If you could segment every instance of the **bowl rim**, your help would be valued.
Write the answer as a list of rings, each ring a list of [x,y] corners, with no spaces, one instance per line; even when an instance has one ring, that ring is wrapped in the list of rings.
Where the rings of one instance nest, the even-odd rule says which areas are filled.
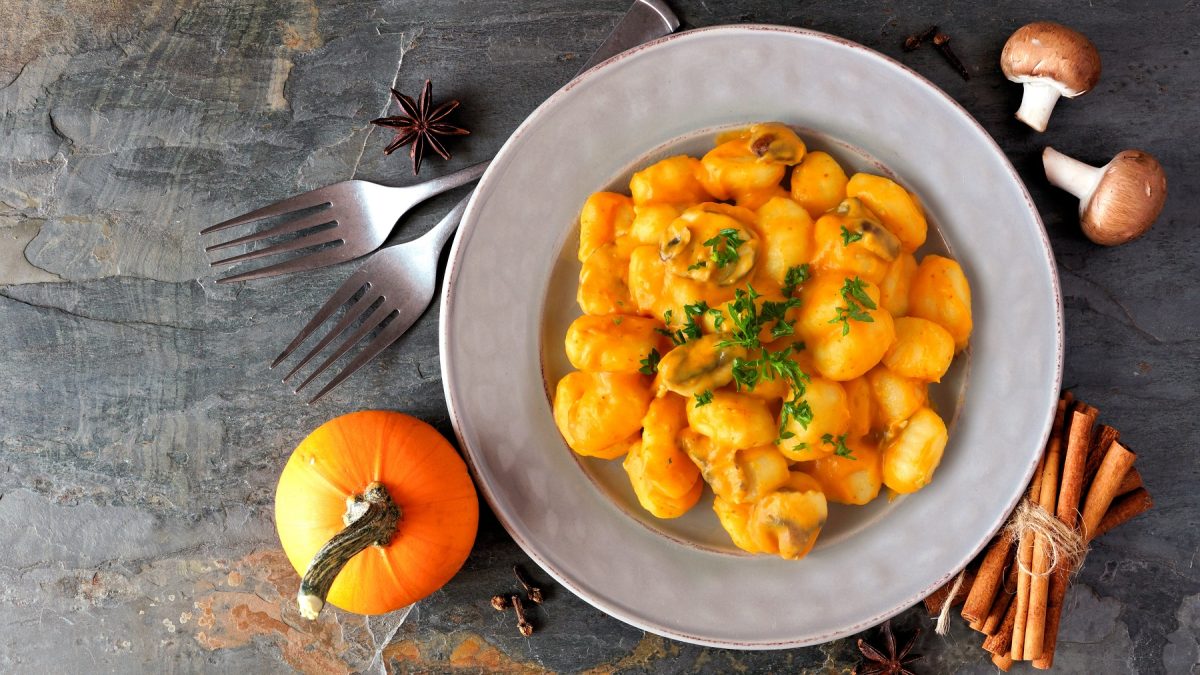
[[[746,650],[763,649],[785,649],[823,643],[851,635],[876,625],[904,611],[954,578],[990,543],[1024,495],[1024,489],[1016,491],[981,541],[944,576],[910,600],[885,610],[857,625],[827,632],[817,640],[802,639],[767,642],[741,642],[695,636],[627,614],[601,597],[595,597],[574,584],[569,575],[548,562],[531,543],[523,538],[500,510],[491,486],[482,480],[462,428],[457,393],[446,374],[451,372],[452,358],[448,349],[450,308],[453,303],[462,252],[462,243],[479,224],[478,187],[487,183],[518,140],[563,97],[574,88],[603,74],[615,64],[659,45],[712,33],[743,33],[749,36],[766,33],[790,34],[832,43],[865,53],[913,78],[957,112],[976,129],[991,147],[1019,191],[1037,228],[1054,296],[1055,346],[1054,388],[1061,391],[1064,361],[1065,337],[1063,302],[1057,264],[1045,225],[1028,189],[1005,152],[980,122],[956,100],[927,78],[894,58],[857,42],[817,30],[773,24],[748,23],[715,25],[682,31],[652,40],[613,56],[589,69],[561,87],[536,108],[521,122],[499,150],[473,192],[451,246],[443,280],[439,317],[439,362],[448,414],[462,453],[481,493],[498,520],[517,545],[548,574],[573,594],[605,613],[627,624],[665,637],[703,646]],[[1043,448],[1049,437],[1054,415],[1048,410],[1040,437]],[[1025,468],[1023,485],[1028,485],[1040,458],[1038,452]]]

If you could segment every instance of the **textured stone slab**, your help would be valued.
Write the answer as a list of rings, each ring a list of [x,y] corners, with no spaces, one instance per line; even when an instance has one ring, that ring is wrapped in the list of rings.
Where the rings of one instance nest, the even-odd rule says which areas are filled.
[[[0,5],[0,374],[0,532],[0,670],[7,672],[147,671],[379,671],[563,671],[682,672],[845,671],[858,661],[852,640],[784,652],[738,653],[671,642],[618,623],[548,582],[551,600],[533,615],[540,632],[528,641],[486,603],[492,593],[513,588],[509,567],[525,558],[488,513],[465,571],[398,624],[398,616],[366,619],[332,611],[306,624],[289,604],[297,579],[277,545],[271,515],[274,482],[290,449],[309,430],[332,415],[367,407],[411,411],[450,435],[438,372],[435,307],[398,344],[316,407],[305,407],[265,366],[350,270],[340,267],[297,278],[231,286],[213,284],[196,233],[204,226],[288,195],[350,176],[400,184],[413,180],[405,158],[381,155],[386,139],[368,121],[390,109],[389,85],[411,92],[431,77],[436,97],[462,98],[461,120],[474,134],[455,143],[453,161],[428,160],[428,176],[490,157],[526,114],[570,77],[623,13],[628,1],[332,2],[246,0],[164,2],[7,0]],[[1198,667],[1200,574],[1192,563],[1200,543],[1195,382],[1200,378],[1200,242],[1193,235],[1200,175],[1193,139],[1200,135],[1199,13],[1185,0],[1135,4],[843,2],[839,3],[707,2],[673,1],[687,28],[749,20],[815,28],[862,42],[909,64],[951,94],[993,134],[1025,178],[1050,231],[1062,276],[1069,342],[1065,382],[1121,430],[1158,505],[1153,512],[1097,542],[1070,596],[1057,667],[1060,672],[1186,672]],[[1046,143],[1097,164],[1124,148],[1148,149],[1166,165],[1172,191],[1163,216],[1148,237],[1118,249],[1097,248],[1079,235],[1070,198],[1045,184],[1038,155]],[[1027,20],[1049,18],[1069,23],[1094,38],[1106,70],[1094,93],[1059,105],[1047,133],[1038,136],[1011,119],[1021,94],[997,72],[998,53],[1009,32]],[[921,636],[922,672],[992,672],[975,635],[957,622],[949,637]],[[931,50],[901,54],[903,35],[939,23],[974,76],[965,83]],[[422,231],[450,204],[450,197],[433,202],[401,226],[398,238]],[[904,630],[929,625],[914,609],[896,620]]]

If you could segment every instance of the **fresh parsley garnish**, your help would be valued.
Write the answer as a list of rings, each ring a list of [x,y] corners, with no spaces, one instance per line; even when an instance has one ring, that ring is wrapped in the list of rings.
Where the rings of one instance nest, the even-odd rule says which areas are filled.
[[[713,396],[713,392],[710,390],[705,390],[695,395],[695,406],[698,407],[706,405],[712,402]]]
[[[834,453],[839,456],[852,460],[856,460],[851,451],[845,444],[846,434],[835,437],[831,433],[827,433],[822,436],[822,441],[827,444],[834,446]]]
[[[827,323],[834,324],[839,322],[843,324],[842,335],[847,335],[850,329],[849,321],[853,320],[868,323],[873,322],[873,318],[863,309],[874,310],[878,307],[865,291],[865,282],[856,276],[852,279],[846,279],[841,290],[841,294],[847,305],[837,307],[835,317]]]
[[[723,268],[738,261],[739,255],[737,250],[746,240],[742,239],[738,230],[734,228],[724,228],[719,230],[717,235],[703,242],[703,245],[712,248],[710,258],[719,268]]]
[[[686,269],[689,271],[693,271],[693,270],[705,268],[707,266],[707,262],[702,260],[691,265]]]
[[[713,317],[713,321],[714,329],[719,332],[721,329],[725,321],[725,317],[722,311],[716,308],[708,309],[708,314]]]
[[[652,348],[646,358],[639,361],[641,365],[639,372],[645,375],[653,375],[657,373],[659,363],[662,357],[656,349]]]
[[[850,230],[843,224],[841,227],[841,236],[843,241],[843,245],[847,246],[852,243],[859,241],[864,237],[863,232],[857,232]]]
[[[621,325],[623,321],[623,317],[619,316],[617,316],[612,319],[613,324],[619,326]]]
[[[761,375],[760,360],[754,359],[744,359],[739,357],[735,357],[732,366],[732,372],[733,378],[739,390],[752,390],[756,387]]]
[[[786,271],[782,292],[785,297],[791,296],[799,285],[807,281],[810,275],[810,269],[808,263],[791,267]]]

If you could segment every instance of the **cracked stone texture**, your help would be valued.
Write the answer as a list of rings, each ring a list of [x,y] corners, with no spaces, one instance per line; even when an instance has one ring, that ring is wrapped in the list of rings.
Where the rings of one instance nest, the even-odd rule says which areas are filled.
[[[427,176],[489,158],[527,113],[569,78],[624,12],[629,0],[327,2],[306,0],[5,0],[0,9],[0,367],[7,377],[0,401],[0,669],[5,672],[171,671],[581,671],[610,672],[849,671],[858,660],[852,639],[790,651],[742,653],[675,643],[623,625],[554,586],[536,638],[527,641],[485,603],[524,556],[486,511],[474,553],[453,583],[418,605],[392,638],[396,617],[368,620],[332,610],[310,625],[289,604],[297,579],[277,546],[271,516],[273,486],[286,455],[307,431],[333,415],[365,407],[408,410],[450,434],[437,365],[436,306],[402,341],[318,406],[306,407],[264,367],[344,277],[346,268],[240,286],[214,285],[198,243],[201,227],[296,192],[351,177],[401,184],[412,181],[406,158],[381,155],[386,138],[367,122],[389,109],[388,84],[413,93],[430,77],[437,97],[463,99],[459,120],[474,133],[454,143],[454,161],[428,160]],[[813,27],[861,42],[908,63],[956,98],[992,133],[1023,175],[1046,221],[1062,275],[1068,342],[1065,382],[1121,430],[1157,503],[1154,511],[1096,542],[1070,598],[1056,667],[1063,673],[1200,671],[1200,571],[1196,570],[1200,425],[1196,418],[1196,382],[1200,377],[1200,239],[1193,238],[1200,168],[1191,140],[1200,135],[1200,67],[1195,40],[1200,14],[1184,0],[1150,3],[970,2],[724,3],[674,0],[686,28],[742,21]],[[1079,234],[1072,199],[1046,185],[1038,161],[1045,142],[1097,165],[1125,147],[1156,153],[1170,176],[1171,197],[1155,229],[1141,240],[1113,250],[1093,246]],[[997,71],[998,52],[1011,30],[1031,19],[1060,19],[1094,38],[1106,69],[1097,89],[1084,99],[1060,103],[1046,135],[1034,134],[1011,119],[1021,92]],[[990,673],[976,636],[957,622],[948,637],[921,636],[922,671]],[[937,21],[974,76],[964,83],[931,50],[901,54],[901,37]],[[450,201],[441,198],[406,222],[399,237],[426,229]],[[902,629],[929,626],[916,608],[897,619]]]

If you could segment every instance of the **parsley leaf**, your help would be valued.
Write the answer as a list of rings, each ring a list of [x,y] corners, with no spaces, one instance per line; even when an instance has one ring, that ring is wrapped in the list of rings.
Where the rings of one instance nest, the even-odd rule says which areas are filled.
[[[868,309],[874,310],[878,307],[865,291],[865,282],[856,276],[852,279],[847,279],[841,291],[844,299],[848,299],[847,295],[851,296]]]
[[[737,385],[739,391],[743,389],[752,390],[756,387],[761,375],[759,360],[744,359],[736,356],[733,361],[732,368],[733,379]]]
[[[808,264],[802,264],[802,265],[790,267],[786,272],[782,292],[784,296],[791,296],[798,287],[810,278],[810,269]]]
[[[705,390],[695,395],[695,406],[698,407],[706,405],[712,402],[713,394],[711,390]]]
[[[841,235],[844,246],[849,246],[849,244],[859,241],[864,237],[863,232],[857,232],[849,230],[845,225],[841,225]]]
[[[652,348],[646,358],[639,361],[641,365],[639,372],[645,375],[653,375],[658,372],[658,367],[661,357],[657,349]]]
[[[681,330],[677,331],[677,335],[682,338],[681,344],[691,339],[699,339],[702,334],[700,326],[696,323],[696,319],[703,316],[705,312],[709,311],[709,307],[705,301],[702,300],[698,302],[684,306],[683,308],[686,318],[685,325]]]
[[[703,242],[703,245],[712,248],[710,258],[719,268],[723,268],[738,261],[739,257],[737,250],[746,240],[742,239],[738,230],[734,228],[724,228],[719,230],[717,235]]]
[[[846,434],[835,437],[831,433],[827,433],[822,436],[822,441],[827,444],[834,446],[834,454],[848,459],[856,460],[851,451],[845,444]]]
[[[693,270],[705,268],[707,264],[705,261],[699,261],[687,267],[687,271],[691,271]]]
[[[748,349],[758,349],[761,345],[758,335],[761,328],[757,306],[754,301],[761,295],[749,284],[746,290],[739,289],[735,290],[735,299],[726,305],[731,320],[734,325],[731,338],[721,342],[718,346],[723,347],[734,345],[742,346]]]
[[[713,323],[715,330],[720,331],[725,321],[725,317],[722,311],[716,308],[708,309],[708,314],[713,317]]]
[[[866,292],[864,281],[856,276],[852,279],[846,279],[841,290],[841,295],[846,303],[844,307],[837,307],[835,317],[827,323],[834,324],[840,321],[843,325],[842,336],[847,335],[850,329],[849,321],[853,320],[868,323],[872,323],[873,319],[864,309],[874,310],[878,307]]]

